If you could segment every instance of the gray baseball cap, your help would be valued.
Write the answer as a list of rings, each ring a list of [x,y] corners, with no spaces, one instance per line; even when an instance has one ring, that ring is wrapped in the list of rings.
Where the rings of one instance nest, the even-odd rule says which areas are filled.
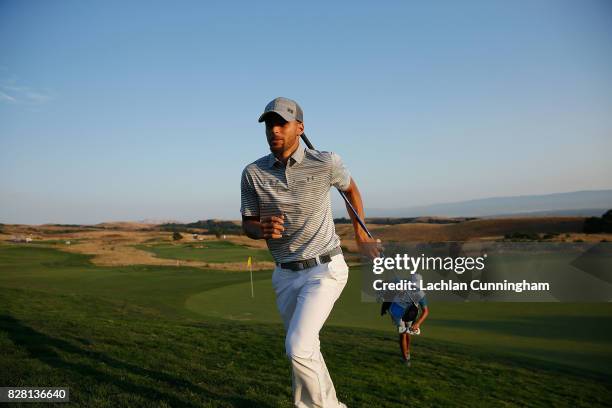
[[[266,105],[264,112],[259,118],[258,122],[262,122],[265,120],[265,116],[269,113],[274,112],[278,114],[287,121],[291,121],[295,120],[303,122],[303,112],[300,106],[294,101],[290,99],[282,97],[277,97]]]

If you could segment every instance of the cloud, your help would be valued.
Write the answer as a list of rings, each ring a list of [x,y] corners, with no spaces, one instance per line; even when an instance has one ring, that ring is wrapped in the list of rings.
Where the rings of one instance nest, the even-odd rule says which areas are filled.
[[[20,104],[31,105],[39,105],[48,102],[53,99],[50,91],[41,89],[35,89],[31,87],[19,84],[15,77],[0,80],[0,103]]]
[[[0,92],[0,101],[11,102],[12,102],[14,103],[18,101],[13,97],[1,91]]]

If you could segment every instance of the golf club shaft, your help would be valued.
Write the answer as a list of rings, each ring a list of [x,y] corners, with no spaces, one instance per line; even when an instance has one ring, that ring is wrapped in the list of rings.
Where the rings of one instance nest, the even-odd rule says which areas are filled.
[[[359,224],[363,229],[369,237],[373,239],[372,235],[359,215],[356,210],[350,202],[346,196],[344,192],[339,189],[337,189],[340,194],[344,200],[346,204],[350,209],[354,215]],[[305,134],[306,133],[302,133],[301,137],[305,143],[308,148],[314,150],[313,146]]]

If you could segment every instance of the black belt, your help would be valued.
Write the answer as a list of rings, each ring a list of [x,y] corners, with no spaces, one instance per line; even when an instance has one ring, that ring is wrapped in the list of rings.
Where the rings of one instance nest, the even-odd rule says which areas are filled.
[[[304,260],[296,261],[285,263],[277,263],[277,265],[284,269],[289,269],[295,271],[297,271],[313,267],[322,264],[331,262],[331,257],[342,253],[340,246],[318,257],[308,259]]]

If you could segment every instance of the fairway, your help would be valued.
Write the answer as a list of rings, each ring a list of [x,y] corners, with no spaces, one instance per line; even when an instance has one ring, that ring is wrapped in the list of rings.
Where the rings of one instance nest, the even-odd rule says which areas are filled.
[[[134,247],[154,253],[159,258],[209,262],[214,263],[246,262],[250,255],[254,261],[265,261],[272,262],[273,260],[271,256],[267,250],[256,249],[226,241],[203,241],[198,243],[143,245],[135,245]]]
[[[290,407],[291,395],[290,369],[284,353],[283,329],[275,309],[269,271],[255,273],[255,299],[250,298],[249,274],[187,267],[148,266],[104,267],[91,265],[88,256],[62,252],[55,249],[12,244],[0,246],[0,348],[0,364],[11,369],[0,372],[1,385],[70,386],[71,400],[78,405],[135,406]],[[395,334],[387,318],[378,317],[378,305],[360,303],[358,270],[352,270],[350,280],[321,336],[322,349],[341,399],[350,407],[442,406],[605,406],[611,404],[610,385],[612,309],[609,304],[431,304],[432,314],[414,345],[412,370],[407,370],[400,363]]]

